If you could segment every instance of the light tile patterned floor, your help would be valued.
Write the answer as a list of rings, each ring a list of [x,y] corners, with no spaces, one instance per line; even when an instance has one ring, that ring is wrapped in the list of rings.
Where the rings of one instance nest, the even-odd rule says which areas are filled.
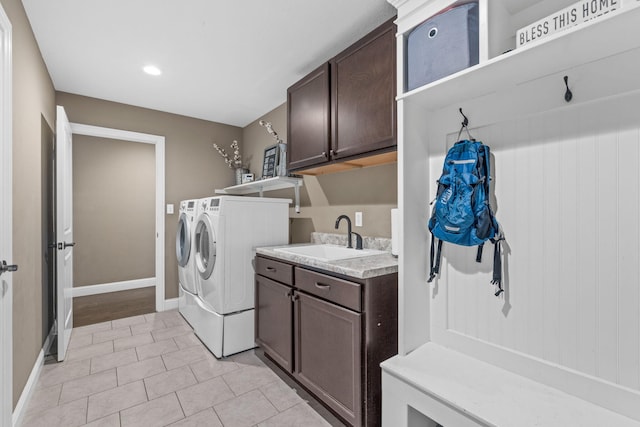
[[[269,427],[302,426],[307,427],[341,425],[302,390],[297,391],[271,370],[253,350],[223,359],[216,359],[193,334],[192,330],[176,310],[115,320],[74,329],[65,362],[45,364],[22,423],[23,427],[44,426],[48,427],[103,426],[212,426],[237,427],[250,426]]]

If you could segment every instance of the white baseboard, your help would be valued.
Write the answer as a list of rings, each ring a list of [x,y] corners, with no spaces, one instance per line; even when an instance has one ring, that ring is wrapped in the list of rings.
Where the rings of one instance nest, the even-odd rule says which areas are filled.
[[[164,311],[178,309],[178,298],[174,298],[170,299],[165,299],[164,306]]]
[[[156,286],[156,280],[155,276],[150,278],[147,278],[125,281],[93,285],[81,286],[72,288],[72,296],[75,297],[93,295],[114,292],[149,287]]]
[[[51,329],[40,351],[24,388],[17,403],[12,415],[12,426],[20,426],[25,413],[41,372],[44,362],[44,357],[50,348],[53,341],[55,326],[51,328]]]

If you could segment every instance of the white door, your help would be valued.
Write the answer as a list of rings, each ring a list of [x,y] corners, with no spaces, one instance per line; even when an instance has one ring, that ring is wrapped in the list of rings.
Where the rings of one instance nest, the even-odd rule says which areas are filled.
[[[63,107],[57,105],[56,158],[56,235],[58,252],[57,257],[57,303],[58,361],[64,360],[73,325],[72,298],[73,274],[73,247],[72,196],[72,132],[71,127]]]
[[[12,103],[11,90],[12,86],[11,71],[11,46],[12,42],[11,24],[0,4],[0,427],[10,427],[12,423],[13,404],[12,399],[12,273],[17,267],[12,265],[12,159]]]

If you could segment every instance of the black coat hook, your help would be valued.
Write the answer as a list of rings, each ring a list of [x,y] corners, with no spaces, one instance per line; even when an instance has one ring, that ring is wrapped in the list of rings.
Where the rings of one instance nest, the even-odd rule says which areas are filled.
[[[464,119],[462,123],[460,124],[464,127],[467,127],[469,122],[467,117],[465,115],[462,110],[462,108],[459,108],[459,111],[461,115],[462,115]]]
[[[469,121],[468,119],[462,111],[462,108],[459,108],[459,111],[461,115],[462,115],[464,119],[461,125],[460,131],[459,131],[457,139],[459,140],[463,130],[466,130],[468,136],[470,141],[477,141],[471,135],[468,128]]]
[[[566,102],[570,102],[572,99],[572,93],[568,85],[568,76],[564,76],[564,80],[566,88],[566,92],[565,93],[564,98]]]

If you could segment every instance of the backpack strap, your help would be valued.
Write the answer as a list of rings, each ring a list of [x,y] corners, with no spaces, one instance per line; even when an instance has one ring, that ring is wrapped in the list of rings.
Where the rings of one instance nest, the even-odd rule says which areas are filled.
[[[430,259],[430,275],[427,281],[430,284],[434,279],[440,272],[440,266],[442,246],[442,240],[438,240],[437,251],[436,253],[435,243],[436,237],[432,234],[431,238]]]
[[[494,244],[493,276],[491,283],[497,286],[497,290],[494,295],[498,296],[505,291],[502,287],[502,272],[501,249],[501,242],[505,238],[501,235],[497,238],[491,240]]]
[[[442,249],[443,241],[438,239],[438,243],[436,257],[434,272],[436,275],[440,273],[440,269],[442,253]]]
[[[435,277],[434,268],[435,246],[435,237],[432,232],[431,235],[430,256],[430,273],[429,277],[427,281],[429,283],[431,283]]]
[[[491,240],[494,246],[493,274],[491,284],[497,285],[497,290],[494,295],[498,296],[505,291],[502,287],[502,271],[501,248],[501,241],[505,239],[496,222],[496,237]],[[483,144],[481,147],[481,151],[483,158],[482,171],[485,177],[483,185],[485,186],[485,193],[488,199],[490,192],[490,148]],[[478,246],[478,252],[476,260],[477,262],[481,262],[482,250],[483,245]]]
[[[484,244],[484,242],[478,246],[476,260],[477,263],[481,263],[483,250]]]

